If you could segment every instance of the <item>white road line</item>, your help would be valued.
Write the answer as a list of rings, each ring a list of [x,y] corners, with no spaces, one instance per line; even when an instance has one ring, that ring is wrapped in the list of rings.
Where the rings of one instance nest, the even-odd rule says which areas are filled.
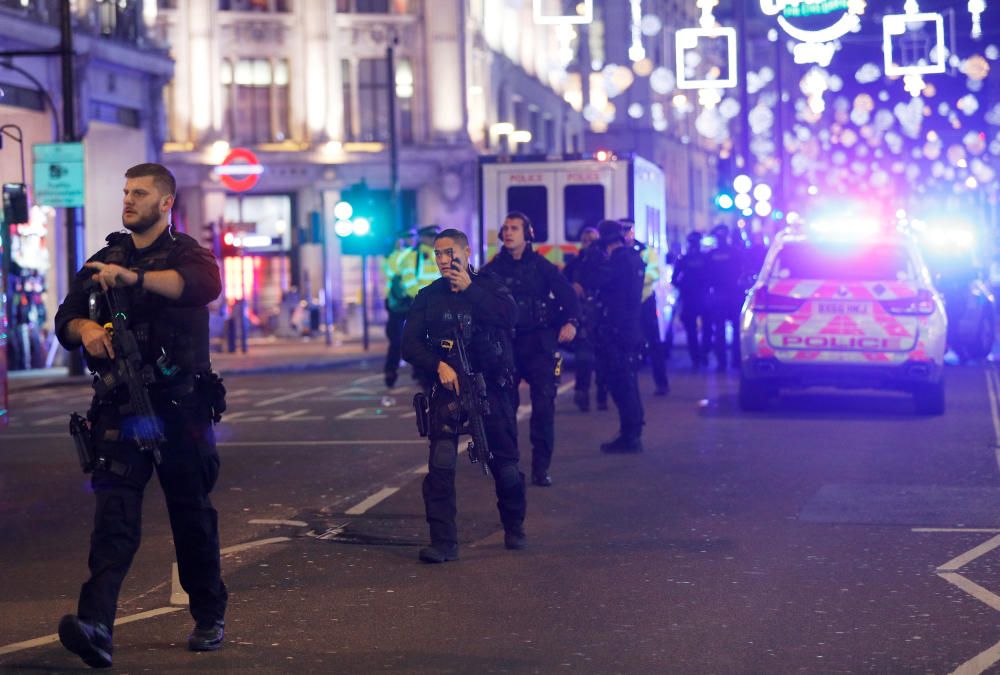
[[[68,414],[65,413],[56,415],[31,422],[31,426],[46,426],[63,422],[68,423]]]
[[[425,475],[429,473],[429,466],[425,464],[417,467],[410,472],[417,475]]]
[[[365,407],[360,408],[356,408],[339,415],[334,419],[376,419],[384,416],[375,413],[373,409]]]
[[[326,419],[322,416],[310,416],[306,414],[311,411],[308,409],[299,409],[280,415],[276,416],[270,420],[274,422],[285,421],[295,421],[318,420]]]
[[[276,403],[290,400],[326,391],[328,387],[316,387],[310,389],[298,391],[254,403],[255,407],[264,407]]]
[[[178,566],[176,562],[172,564],[171,583],[171,589],[170,604],[173,605],[187,606],[189,603],[189,597],[180,584]]]
[[[0,656],[36,647],[58,642],[59,638],[57,634],[53,634],[0,647]],[[114,626],[119,626],[182,610],[178,607],[163,607],[116,619]]]
[[[1000,611],[1000,597],[958,573],[954,572],[937,572],[939,576],[995,610]]]
[[[359,503],[345,511],[345,515],[360,515],[364,513],[392,495],[399,491],[399,487],[386,487],[365,499]]]
[[[1000,642],[999,642],[971,659],[952,671],[951,675],[978,675],[984,672],[993,665],[1000,659]]]
[[[1000,546],[1000,535],[997,535],[963,554],[937,567],[938,572],[948,572],[957,570],[976,559]]]
[[[245,447],[268,446],[284,447],[315,446],[324,446],[328,445],[337,446],[387,445],[427,444],[425,439],[406,439],[404,440],[326,440],[304,441],[287,441],[283,440],[267,441],[229,441],[217,443],[218,447]],[[0,439],[4,438],[0,434]]]
[[[19,434],[10,434],[0,431],[0,443],[6,440],[32,440],[46,438],[64,438],[68,437],[68,431],[65,433],[41,433]]]
[[[911,532],[934,533],[1000,533],[1000,528],[942,528],[917,527],[911,528]]]
[[[277,543],[286,542],[292,539],[289,537],[275,537],[266,539],[254,541],[228,547],[220,551],[220,555],[228,555],[234,553],[240,552],[257,547]]]
[[[1000,470],[1000,399],[1000,377],[998,377],[996,367],[991,364],[987,369],[986,376],[990,405],[995,437],[994,438],[994,453],[998,468]]]
[[[296,520],[270,519],[250,519],[247,524],[266,525],[283,525],[297,527],[303,527],[309,524],[305,522]]]

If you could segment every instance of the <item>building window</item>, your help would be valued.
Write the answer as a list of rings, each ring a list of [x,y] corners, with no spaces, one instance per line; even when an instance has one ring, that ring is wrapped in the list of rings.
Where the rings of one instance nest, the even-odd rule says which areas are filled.
[[[342,13],[395,14],[407,14],[410,10],[410,0],[337,0],[337,11]]]
[[[344,59],[341,63],[342,95],[343,119],[343,137],[345,141],[353,141],[357,140],[354,123],[352,86],[353,74],[352,66],[350,60]]]
[[[281,59],[272,62],[267,59],[240,59],[233,65],[229,60],[222,60],[220,79],[226,91],[226,102],[227,108],[226,121],[229,133],[234,142],[242,144],[255,144],[286,140],[289,135],[289,70],[287,60]]]
[[[507,192],[507,211],[520,211],[528,216],[532,222],[533,230],[535,235],[533,241],[543,242],[548,240],[548,216],[547,187],[539,185],[534,186],[524,186],[508,187]]]
[[[565,237],[567,241],[575,242],[580,240],[580,234],[585,227],[597,227],[598,222],[604,218],[605,210],[605,187],[600,184],[575,184],[564,187],[565,231]]]
[[[358,63],[358,87],[360,134],[359,141],[388,141],[388,135],[388,71],[386,61],[382,59],[361,59]]]
[[[97,0],[92,9],[94,25],[102,36],[134,43],[141,37],[141,9],[137,0]]]
[[[219,0],[219,9],[225,11],[260,12],[286,12],[290,11],[290,0]]]
[[[355,64],[348,60],[341,61],[344,136],[345,141],[384,142],[389,141],[389,101],[388,66],[385,58],[373,59],[361,59]],[[413,143],[413,95],[414,89],[412,68],[409,59],[401,58],[396,61],[396,85],[394,89],[396,97],[398,136],[401,143],[408,144]]]

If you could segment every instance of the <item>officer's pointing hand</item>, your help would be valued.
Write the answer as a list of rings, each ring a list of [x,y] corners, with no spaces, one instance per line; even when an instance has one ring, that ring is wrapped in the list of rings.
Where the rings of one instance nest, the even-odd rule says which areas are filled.
[[[571,323],[567,323],[561,327],[558,337],[558,343],[567,343],[572,342],[576,335],[576,327]]]
[[[441,361],[437,368],[438,376],[443,386],[459,395],[459,382],[457,372],[445,362]]]
[[[80,329],[80,336],[82,344],[88,353],[93,356],[99,358],[114,358],[114,352],[111,339],[106,330],[95,322],[87,321]]]
[[[92,279],[99,282],[103,290],[111,288],[133,286],[138,280],[138,276],[136,272],[130,270],[115,264],[109,264],[95,261],[87,263],[83,266],[96,270],[95,274],[92,275]]]

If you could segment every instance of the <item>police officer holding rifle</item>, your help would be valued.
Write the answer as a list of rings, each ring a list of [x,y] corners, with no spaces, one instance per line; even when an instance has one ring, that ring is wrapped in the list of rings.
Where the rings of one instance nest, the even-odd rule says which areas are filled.
[[[215,257],[189,236],[174,231],[169,220],[177,185],[170,171],[158,164],[139,164],[125,173],[122,223],[128,232],[111,234],[105,246],[87,262],[74,281],[55,318],[56,335],[66,349],[84,348],[88,365],[94,373],[95,396],[86,417],[72,415],[71,428],[84,472],[91,472],[96,508],[89,558],[90,578],[82,585],[76,614],[65,615],[59,625],[60,642],[92,668],[112,666],[112,633],[120,588],[139,546],[143,492],[155,469],[166,499],[181,585],[188,595],[195,626],[187,641],[192,651],[215,651],[223,642],[227,589],[221,578],[218,519],[209,497],[218,475],[219,462],[212,425],[225,409],[224,388],[209,364],[208,304],[222,291]]]
[[[517,306],[507,289],[491,273],[474,273],[469,263],[471,252],[466,234],[454,229],[446,229],[434,237],[434,257],[441,277],[418,293],[404,325],[403,358],[423,371],[437,374],[429,396],[417,394],[414,401],[421,433],[430,439],[429,470],[423,482],[423,495],[431,543],[419,552],[421,562],[439,563],[458,559],[455,481],[459,436],[466,433],[472,436],[469,458],[486,466],[493,477],[507,549],[525,548],[524,520],[526,508],[524,475],[519,471],[511,333],[517,319]]]

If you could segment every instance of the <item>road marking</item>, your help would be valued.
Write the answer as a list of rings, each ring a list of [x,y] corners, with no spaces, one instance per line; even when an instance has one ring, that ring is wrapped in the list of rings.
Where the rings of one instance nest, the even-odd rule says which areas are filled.
[[[296,520],[270,519],[250,519],[247,524],[264,525],[281,525],[297,527],[303,527],[309,524],[305,522]]]
[[[363,500],[359,503],[345,511],[345,515],[361,515],[392,495],[399,491],[399,487],[386,487]]]
[[[56,415],[31,422],[31,426],[46,426],[63,422],[68,422],[68,415],[65,413]]]
[[[20,434],[14,434],[0,433],[0,442],[7,440],[32,440],[44,438],[66,438],[68,435],[68,431],[65,433],[42,433]]]
[[[220,447],[231,447],[280,446],[284,447],[301,446],[322,446],[326,445],[341,446],[388,445],[427,444],[425,439],[406,439],[404,440],[326,440],[304,441],[287,441],[283,440],[267,441],[229,441],[216,443]]]
[[[337,416],[335,419],[378,419],[386,416],[375,413],[374,409],[365,407],[361,408],[356,408]]]
[[[999,642],[963,664],[953,671],[951,675],[978,675],[988,669],[1000,659],[1000,642]]]
[[[58,633],[45,636],[0,647],[0,656],[35,647],[41,646],[58,642],[59,640]],[[162,607],[159,608],[116,619],[114,625],[119,626],[182,610],[178,607]]]
[[[995,437],[994,438],[994,453],[998,468],[1000,470],[1000,376],[998,376],[996,367],[990,364],[986,372],[986,376],[990,405]]]
[[[1000,533],[1000,528],[938,528],[916,527],[911,529],[912,532],[935,533],[959,533],[963,532],[972,533]]]
[[[937,572],[939,576],[995,610],[1000,611],[1000,597],[956,572]]]
[[[301,409],[273,417],[271,421],[275,422],[284,421],[294,421],[317,420],[326,419],[322,416],[310,416],[306,414],[311,411],[308,409]]]
[[[276,537],[266,539],[258,540],[232,546],[220,550],[220,555],[227,555],[240,552],[257,547],[277,543],[286,542],[292,539],[289,537]]]
[[[189,596],[183,589],[180,583],[178,566],[176,562],[172,564],[171,581],[171,588],[170,605],[176,605],[185,606],[189,604]]]
[[[328,387],[317,387],[309,389],[294,392],[255,403],[255,407],[264,407],[275,403],[282,402],[326,391]]]
[[[985,542],[961,555],[942,565],[938,566],[938,571],[956,571],[976,559],[1000,546],[1000,535],[997,535]]]

